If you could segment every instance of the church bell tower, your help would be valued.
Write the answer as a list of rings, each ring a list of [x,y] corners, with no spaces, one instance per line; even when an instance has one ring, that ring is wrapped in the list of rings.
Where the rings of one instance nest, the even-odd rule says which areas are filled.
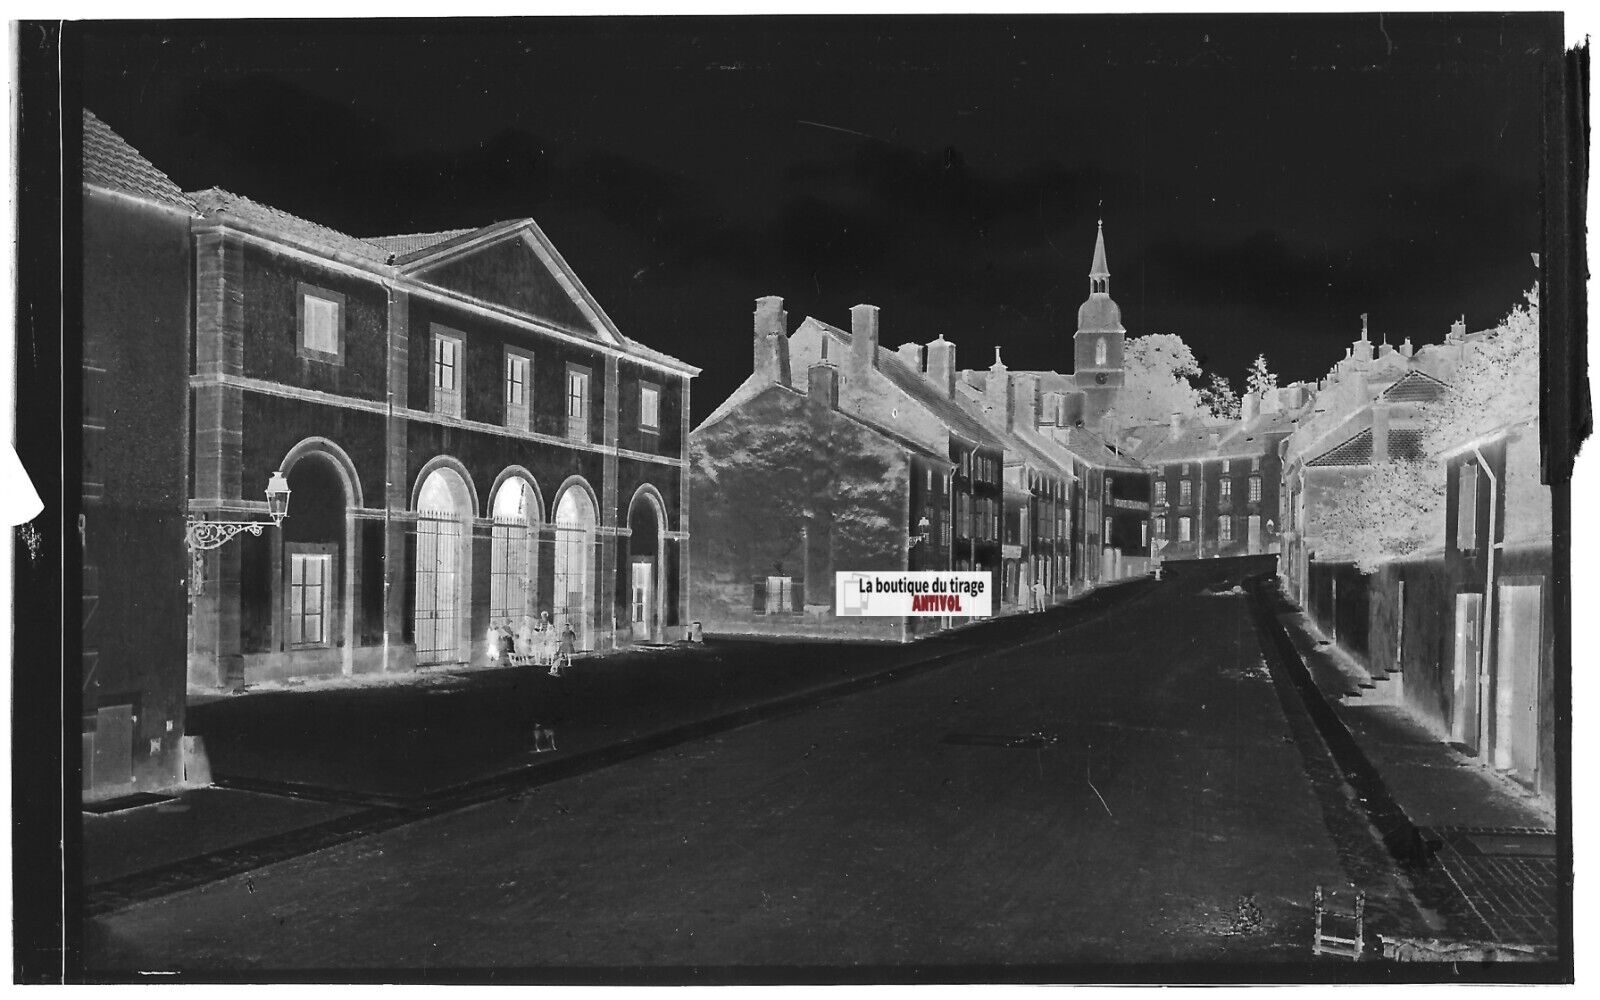
[[[1098,228],[1091,269],[1089,295],[1079,309],[1075,337],[1074,379],[1076,388],[1085,395],[1084,424],[1091,428],[1098,427],[1104,414],[1113,407],[1119,390],[1124,382],[1123,358],[1125,330],[1121,322],[1120,309],[1109,294],[1110,274],[1107,263],[1102,221]]]

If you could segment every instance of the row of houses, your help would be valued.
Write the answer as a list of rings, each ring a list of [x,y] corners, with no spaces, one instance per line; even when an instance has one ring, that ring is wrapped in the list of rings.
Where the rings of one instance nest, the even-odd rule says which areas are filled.
[[[1538,321],[1536,308],[1515,313],[1498,328],[1470,333],[1458,320],[1441,343],[1414,350],[1408,339],[1398,346],[1372,344],[1365,333],[1317,386],[1314,408],[1280,446],[1284,481],[1281,516],[1286,529],[1281,568],[1286,588],[1328,635],[1370,672],[1377,700],[1402,705],[1452,743],[1551,802],[1556,789],[1554,632],[1559,591],[1553,584],[1553,497],[1541,469],[1538,409]]]
[[[221,189],[185,192],[90,112],[82,115],[83,638],[83,793],[96,798],[180,782],[187,693],[234,689],[276,678],[395,671],[471,660],[491,624],[547,614],[589,651],[678,638],[686,631],[689,389],[698,369],[622,335],[531,218],[435,233],[357,238]],[[274,524],[266,488],[287,485],[288,515]]]
[[[1001,613],[1031,606],[1040,587],[1051,602],[1105,582],[1147,573],[1156,559],[1276,552],[1280,443],[1311,396],[1300,387],[1249,396],[1240,420],[1173,420],[1171,426],[1124,428],[1118,418],[1126,331],[1112,296],[1103,228],[1096,236],[1087,296],[1078,313],[1071,372],[1009,370],[998,348],[988,369],[958,369],[955,343],[942,336],[889,349],[881,341],[879,309],[868,304],[853,308],[849,330],[810,316],[791,329],[780,297],[755,303],[752,374],[691,434],[697,511],[692,607],[709,631],[908,639],[947,620],[839,618],[832,611],[834,573],[855,570],[977,570],[990,572]]]

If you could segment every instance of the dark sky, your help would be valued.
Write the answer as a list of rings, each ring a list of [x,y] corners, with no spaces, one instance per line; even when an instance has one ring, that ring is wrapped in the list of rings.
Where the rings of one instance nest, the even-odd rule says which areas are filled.
[[[362,237],[462,227],[534,216],[625,333],[702,367],[693,415],[701,419],[749,372],[752,299],[782,294],[794,324],[807,313],[847,327],[851,304],[879,304],[886,346],[943,335],[957,343],[959,365],[985,368],[1000,344],[1010,367],[1070,369],[1075,310],[1085,296],[1097,212],[1105,218],[1113,291],[1131,335],[1174,332],[1237,387],[1259,351],[1286,380],[1322,375],[1370,314],[1373,333],[1436,343],[1458,313],[1475,329],[1494,324],[1531,282],[1540,238],[1540,46],[1549,36],[1535,15],[1341,17],[735,18],[126,26],[88,30],[82,52],[83,102],[188,190],[216,185]]]

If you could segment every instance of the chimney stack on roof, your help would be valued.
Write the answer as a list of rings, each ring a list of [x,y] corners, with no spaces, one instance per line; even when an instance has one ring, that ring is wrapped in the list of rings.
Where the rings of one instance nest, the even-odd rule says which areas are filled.
[[[1265,387],[1261,393],[1260,410],[1262,414],[1276,414],[1282,410],[1278,387]]]
[[[900,345],[896,352],[901,361],[905,364],[914,372],[921,374],[923,370],[923,350],[922,346],[913,342]]]
[[[790,384],[790,361],[787,331],[787,316],[781,296],[767,296],[756,299],[753,326],[753,371],[767,381]]]
[[[1447,336],[1447,343],[1456,343],[1462,340],[1467,333],[1463,315],[1451,324],[1450,330]]]
[[[879,326],[879,308],[873,305],[859,304],[851,308],[851,326],[852,334],[850,374],[864,376],[867,371],[878,366]]]
[[[1246,392],[1240,399],[1240,415],[1241,423],[1248,423],[1257,416],[1260,399],[1259,394],[1252,392]]]
[[[1169,436],[1175,439],[1181,434],[1181,425],[1182,417],[1180,412],[1175,411],[1170,415]]]
[[[995,418],[1005,422],[1009,429],[1012,420],[1011,399],[1012,390],[1007,368],[1001,359],[1000,348],[995,346],[995,359],[988,371],[984,386],[985,404]]]
[[[812,364],[808,370],[808,403],[819,408],[838,409],[838,397],[839,375],[837,367],[830,361],[823,360]]]
[[[955,393],[956,375],[954,343],[945,340],[941,334],[936,339],[926,345],[926,377],[948,398],[953,397]]]
[[[1413,357],[1414,349],[1409,337],[1406,337],[1403,341],[1399,348],[1399,353],[1408,358]]]

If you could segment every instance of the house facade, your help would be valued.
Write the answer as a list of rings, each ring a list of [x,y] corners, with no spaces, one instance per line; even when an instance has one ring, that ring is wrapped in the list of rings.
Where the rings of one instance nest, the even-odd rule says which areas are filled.
[[[699,370],[623,336],[532,219],[432,234],[357,238],[217,188],[186,194],[89,113],[84,113],[84,237],[84,705],[85,789],[169,786],[182,781],[185,692],[232,690],[271,679],[391,671],[480,660],[490,625],[549,613],[558,627],[572,627],[581,651],[674,640],[686,632],[690,382]],[[271,521],[265,488],[279,475],[290,489],[287,518]]]
[[[215,188],[191,195],[201,214],[194,228],[196,304],[192,515],[223,520],[261,515],[260,485],[281,471],[293,492],[282,527],[208,552],[194,588],[189,675],[191,687],[228,688],[278,677],[402,670],[481,658],[489,626],[548,613],[559,628],[572,627],[579,650],[607,650],[632,641],[661,642],[684,631],[688,385],[698,370],[628,340],[615,328],[534,222],[523,218],[465,231],[357,239]]]
[[[188,365],[191,303],[190,227],[197,209],[172,181],[87,110],[82,116],[82,512],[77,528],[81,546],[83,593],[81,685],[82,793],[86,800],[106,799],[176,785],[183,781],[184,673],[187,556],[185,530],[188,395],[182,374]]]

